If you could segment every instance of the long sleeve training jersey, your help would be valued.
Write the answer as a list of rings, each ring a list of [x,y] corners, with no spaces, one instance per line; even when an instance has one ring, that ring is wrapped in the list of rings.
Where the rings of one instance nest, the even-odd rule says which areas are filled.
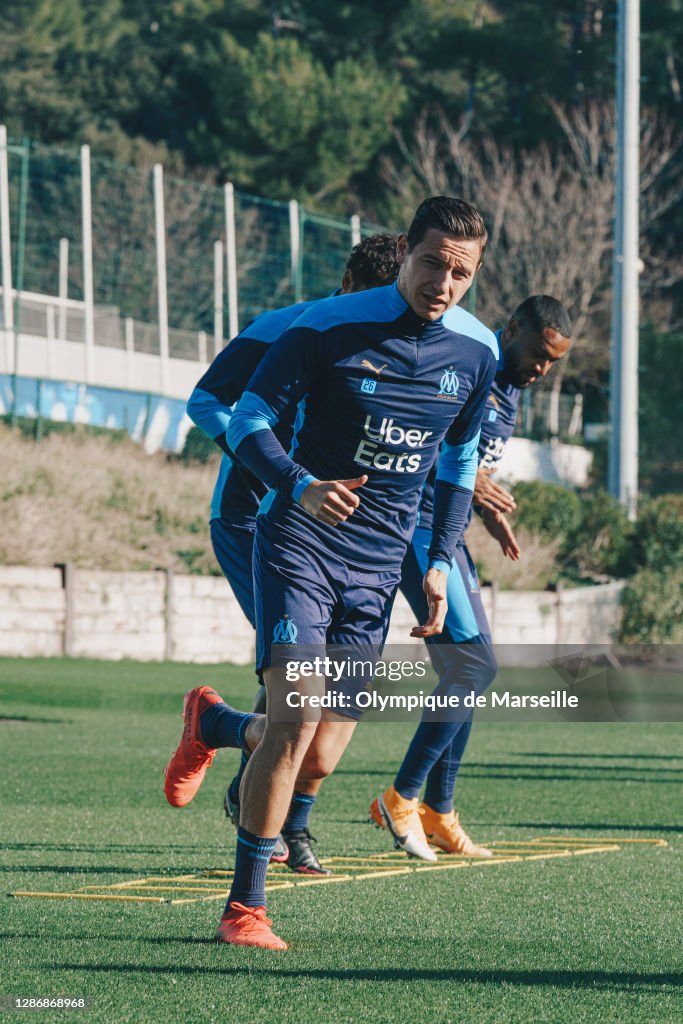
[[[498,342],[491,331],[458,306],[434,322],[417,317],[394,285],[320,301],[307,309],[266,353],[227,425],[227,442],[236,455],[271,490],[260,510],[301,546],[317,542],[359,569],[399,567],[414,526],[421,492],[429,471],[438,456],[430,565],[447,569],[468,514],[476,470],[480,427],[489,390],[498,362]],[[346,522],[333,528],[312,518],[297,502],[312,480],[344,480],[367,473],[369,480],[357,493],[361,505]],[[295,404],[298,410],[291,451],[287,455],[273,432]]]

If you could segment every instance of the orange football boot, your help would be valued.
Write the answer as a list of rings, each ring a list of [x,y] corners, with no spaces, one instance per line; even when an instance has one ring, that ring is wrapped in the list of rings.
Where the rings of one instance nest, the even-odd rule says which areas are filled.
[[[200,701],[203,705],[202,711],[212,704],[223,703],[223,699],[211,687],[202,686],[195,688],[185,695],[183,705],[184,728],[179,744],[165,769],[165,781],[164,788],[167,799],[171,806],[180,807],[187,805],[194,797],[200,787],[207,769],[212,763],[217,750],[206,747],[200,738],[199,719]]]
[[[460,824],[458,814],[453,810],[445,814],[440,814],[434,811],[424,803],[420,803],[419,812],[427,840],[433,845],[448,853],[472,857],[487,858],[492,856],[492,851],[485,847],[476,845],[468,835]]]
[[[274,934],[271,927],[272,922],[266,915],[266,910],[265,906],[255,907],[248,907],[236,902],[229,903],[230,909],[222,916],[215,936],[216,942],[284,951],[288,949],[288,945],[281,938]]]

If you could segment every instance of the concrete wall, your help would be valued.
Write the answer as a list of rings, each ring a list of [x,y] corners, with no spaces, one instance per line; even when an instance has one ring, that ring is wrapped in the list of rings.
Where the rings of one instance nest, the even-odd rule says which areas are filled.
[[[106,659],[169,660],[197,663],[231,662],[248,665],[254,658],[254,634],[224,579],[217,577],[183,576],[165,572],[106,572],[77,569],[72,567],[44,569],[0,566],[0,656],[54,656],[62,654]],[[600,586],[550,592],[501,591],[485,587],[482,596],[497,646],[501,645],[501,664],[518,664],[523,646],[559,644],[608,644],[619,620],[620,581]],[[387,643],[408,645],[405,656],[418,656],[419,642],[410,642],[409,633],[415,619],[401,594],[397,596]]]
[[[508,442],[498,466],[497,479],[511,482],[538,480],[560,484],[572,487],[585,487],[588,483],[593,460],[593,454],[585,447],[552,441],[546,444],[520,437],[512,437]]]
[[[66,617],[66,597],[61,570],[54,568],[42,569],[19,567],[0,567],[0,655],[55,656],[63,653]]]

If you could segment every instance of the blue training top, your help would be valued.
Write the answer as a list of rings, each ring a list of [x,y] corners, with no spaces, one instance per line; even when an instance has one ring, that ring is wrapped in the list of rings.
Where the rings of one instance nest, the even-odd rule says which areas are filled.
[[[259,504],[267,492],[266,486],[243,465],[234,459],[225,441],[225,437],[233,406],[241,396],[248,382],[270,346],[313,303],[309,301],[262,314],[253,319],[226,347],[214,360],[193,391],[187,404],[187,412],[196,425],[219,444],[224,450],[211,504],[211,519],[222,518],[235,527],[254,530]],[[284,419],[276,426],[276,434],[283,446],[290,447],[295,409],[288,419]]]
[[[227,424],[227,441],[237,457],[272,490],[261,510],[298,545],[315,544],[340,556],[351,566],[366,569],[399,567],[414,526],[420,494],[428,472],[439,455],[430,564],[447,570],[468,513],[476,471],[480,424],[498,360],[498,344],[492,332],[467,312],[455,306],[436,322],[425,321],[417,316],[394,285],[331,298],[312,304],[267,352]],[[345,480],[367,473],[369,481],[357,492],[361,505],[345,523],[332,527],[317,521],[297,504],[311,480]],[[295,402],[299,407],[290,456],[271,432],[286,418]]]
[[[520,391],[506,380],[504,365],[496,375],[490,389],[482,422],[477,454],[480,468],[495,468],[500,460],[505,447],[515,428]],[[419,525],[430,530],[432,525],[434,497],[435,469],[429,475],[423,491],[419,509]],[[496,336],[499,341],[501,332],[497,332]],[[471,518],[471,511],[468,520],[468,525]],[[460,543],[464,543],[462,536]]]

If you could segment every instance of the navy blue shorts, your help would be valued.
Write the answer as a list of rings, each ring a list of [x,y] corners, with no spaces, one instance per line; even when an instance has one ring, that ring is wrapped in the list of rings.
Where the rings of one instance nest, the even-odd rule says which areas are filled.
[[[252,562],[254,539],[254,530],[229,526],[224,520],[217,518],[210,521],[211,540],[214,552],[221,569],[250,624],[255,628],[254,594]]]
[[[256,621],[256,670],[268,669],[274,663],[271,647],[275,647],[279,657],[291,647],[291,659],[310,657],[311,652],[320,653],[350,645],[364,652],[359,657],[365,658],[369,650],[381,651],[385,641],[395,594],[400,580],[400,570],[360,570],[350,567],[336,555],[298,544],[263,517],[258,520],[254,551],[254,582]],[[351,718],[359,718],[362,712],[348,709],[339,713]],[[349,683],[350,697],[355,685]]]

